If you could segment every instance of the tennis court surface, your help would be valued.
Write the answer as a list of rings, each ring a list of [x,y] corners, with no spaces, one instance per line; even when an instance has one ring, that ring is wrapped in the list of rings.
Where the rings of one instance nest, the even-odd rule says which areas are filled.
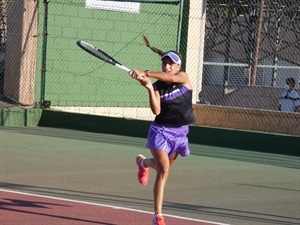
[[[49,224],[88,225],[92,224],[115,225],[144,225],[151,224],[153,207],[152,194],[152,187],[155,173],[151,170],[149,185],[145,187],[140,186],[136,179],[136,166],[134,160],[138,152],[150,157],[148,150],[144,147],[146,139],[99,133],[40,127],[0,127],[0,225],[32,225]],[[164,207],[165,218],[168,225],[202,225],[225,224],[238,225],[263,224],[293,225],[300,224],[300,158],[296,157],[239,150],[233,149],[191,144],[191,155],[186,158],[178,158],[172,169],[166,189]]]

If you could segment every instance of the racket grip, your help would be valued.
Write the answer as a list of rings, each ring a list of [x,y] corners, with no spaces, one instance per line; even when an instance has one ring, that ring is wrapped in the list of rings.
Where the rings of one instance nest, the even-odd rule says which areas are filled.
[[[132,70],[123,65],[116,64],[115,66],[120,69],[125,70],[127,72],[131,71]]]

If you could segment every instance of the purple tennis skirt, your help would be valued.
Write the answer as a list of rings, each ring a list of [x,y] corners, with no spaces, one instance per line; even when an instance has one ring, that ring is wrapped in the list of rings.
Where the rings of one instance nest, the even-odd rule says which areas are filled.
[[[150,127],[148,131],[148,138],[147,142],[146,147],[152,150],[163,150],[167,152],[170,158],[174,152],[175,154],[175,152],[179,154],[183,157],[188,156],[190,153],[188,140],[187,135],[189,131],[189,126],[187,125],[182,126],[178,127],[167,127],[159,125],[154,122],[153,122]]]

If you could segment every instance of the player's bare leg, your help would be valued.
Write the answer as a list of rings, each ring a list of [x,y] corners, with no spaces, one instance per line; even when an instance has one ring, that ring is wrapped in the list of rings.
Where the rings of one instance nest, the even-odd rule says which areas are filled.
[[[162,209],[164,193],[166,182],[168,178],[170,166],[170,163],[168,155],[166,151],[160,150],[151,150],[155,163],[156,175],[156,179],[154,185],[153,193],[154,197],[154,205],[155,213],[159,215],[162,215]]]

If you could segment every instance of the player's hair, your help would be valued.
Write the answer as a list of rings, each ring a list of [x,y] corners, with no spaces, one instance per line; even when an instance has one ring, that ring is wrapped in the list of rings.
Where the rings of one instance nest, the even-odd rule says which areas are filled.
[[[295,86],[295,82],[296,83],[294,78],[291,77],[286,79],[286,84],[289,85]]]
[[[150,43],[148,39],[144,34],[143,36],[143,40],[146,46],[152,50],[154,52],[160,55],[161,56],[162,56],[164,52],[161,50],[154,47],[151,47]]]
[[[153,47],[151,46],[149,41],[147,37],[144,34],[143,36],[143,40],[146,46],[152,50],[154,52],[161,56],[166,52],[173,52],[179,56],[182,61],[182,55],[178,52],[172,50],[168,51],[163,51],[155,47]]]

